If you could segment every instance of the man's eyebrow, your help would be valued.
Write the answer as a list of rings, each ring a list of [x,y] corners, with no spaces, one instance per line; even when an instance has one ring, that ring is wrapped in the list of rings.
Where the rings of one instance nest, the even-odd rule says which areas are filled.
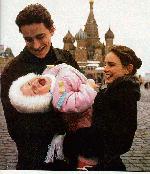
[[[114,63],[116,62],[110,61],[104,61],[104,63]]]
[[[34,37],[44,36],[46,34],[44,33],[39,33],[41,34],[38,34]]]
[[[28,36],[24,36],[24,39],[32,39],[38,37],[46,35],[44,34],[46,33],[41,33],[39,34],[38,34],[33,37]]]
[[[23,38],[26,40],[32,40],[32,37],[24,36]]]

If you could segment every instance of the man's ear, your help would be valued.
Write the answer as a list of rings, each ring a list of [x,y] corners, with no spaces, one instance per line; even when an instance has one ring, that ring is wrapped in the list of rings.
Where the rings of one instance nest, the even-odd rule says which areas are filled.
[[[133,66],[134,65],[130,64],[127,66],[127,70],[129,74],[131,74],[133,70]]]
[[[54,33],[56,29],[56,27],[54,26],[52,26],[50,30],[51,35],[52,37]]]

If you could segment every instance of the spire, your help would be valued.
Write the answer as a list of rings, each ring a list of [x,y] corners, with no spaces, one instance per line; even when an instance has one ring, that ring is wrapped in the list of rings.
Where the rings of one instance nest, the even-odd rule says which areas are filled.
[[[96,23],[96,21],[94,17],[93,7],[94,1],[91,0],[89,1],[90,5],[90,12],[88,18],[87,23]]]
[[[89,0],[90,6],[90,11],[93,11],[93,6],[94,0]]]
[[[89,0],[90,6],[90,11],[87,21],[85,25],[85,27],[84,31],[86,32],[88,37],[91,38],[99,38],[98,33],[98,26],[95,19],[93,10],[94,0]]]

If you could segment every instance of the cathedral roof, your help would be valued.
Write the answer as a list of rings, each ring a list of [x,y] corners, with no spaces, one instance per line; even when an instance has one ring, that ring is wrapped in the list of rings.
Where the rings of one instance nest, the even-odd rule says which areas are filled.
[[[106,33],[105,35],[105,39],[110,38],[112,38],[113,40],[114,36],[114,35],[110,28],[109,29]]]
[[[73,36],[68,29],[68,32],[63,39],[64,42],[73,43],[75,42],[75,38]]]
[[[87,39],[87,35],[86,32],[84,32],[81,28],[78,33],[75,35],[75,39],[78,40],[82,40]]]

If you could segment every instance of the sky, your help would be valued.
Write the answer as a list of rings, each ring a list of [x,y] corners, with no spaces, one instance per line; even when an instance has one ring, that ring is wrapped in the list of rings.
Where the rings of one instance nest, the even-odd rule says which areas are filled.
[[[134,50],[137,56],[141,58],[143,63],[141,68],[137,73],[143,75],[146,73],[150,73],[150,9],[150,0],[94,0],[94,14],[98,27],[99,35],[101,43],[105,43],[105,34],[110,27],[113,32],[115,36],[114,40],[114,44],[126,45]],[[24,41],[21,34],[19,33],[18,28],[15,23],[15,19],[18,13],[27,5],[34,3],[40,3],[47,8],[51,15],[55,25],[56,29],[55,33],[52,39],[53,47],[63,48],[63,37],[67,34],[68,30],[72,33],[73,37],[80,29],[84,30],[84,26],[86,23],[90,8],[89,5],[89,0],[0,0],[0,5],[1,10],[0,19],[0,44],[2,44],[6,47],[10,47],[16,57],[25,45]]]

